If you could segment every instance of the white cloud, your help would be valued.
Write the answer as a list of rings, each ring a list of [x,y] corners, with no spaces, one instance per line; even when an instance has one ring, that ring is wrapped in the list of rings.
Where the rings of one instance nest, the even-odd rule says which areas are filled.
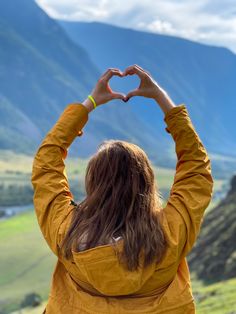
[[[153,32],[170,34],[174,34],[175,32],[175,31],[172,24],[171,23],[166,21],[162,21],[157,19],[158,20],[154,20],[150,23],[141,22],[136,26],[140,29],[145,29]]]
[[[235,0],[160,0],[146,0],[143,3],[138,0],[47,0],[36,0],[39,5],[52,17],[58,19],[85,21],[97,21],[109,23],[115,25],[153,32],[172,35],[186,38],[197,41],[216,45],[225,46],[236,52],[236,15]]]

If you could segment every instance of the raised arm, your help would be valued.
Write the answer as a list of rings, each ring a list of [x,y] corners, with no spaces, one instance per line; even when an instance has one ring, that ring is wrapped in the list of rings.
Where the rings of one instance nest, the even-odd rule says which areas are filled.
[[[83,133],[82,129],[87,122],[89,113],[94,109],[93,104],[90,100],[86,99],[83,103],[72,103],[67,106],[56,123],[46,136],[39,147],[34,158],[33,164],[31,181],[34,189],[34,194],[33,201],[38,222],[43,235],[52,251],[58,256],[59,252],[58,250],[66,228],[71,218],[71,213],[74,208],[73,201],[73,196],[70,190],[65,169],[64,159],[66,158],[69,147],[77,136],[81,136]],[[122,73],[117,69],[108,69],[99,79],[92,93],[92,95],[96,100],[98,106],[107,102],[112,99],[122,99],[125,95],[112,92],[108,85],[109,79],[114,75],[122,76]]]
[[[185,105],[176,106],[165,91],[152,78],[149,73],[136,64],[135,66],[128,67],[125,73],[130,75],[137,74],[141,80],[139,88],[130,92],[127,96],[126,100],[134,96],[143,96],[154,99],[162,109],[165,115],[164,120],[167,124],[166,131],[171,134],[175,142],[177,158],[176,172],[173,185],[170,192],[170,196],[164,209],[163,208],[165,230],[169,239],[170,246],[176,251],[176,258],[180,259],[188,254],[195,243],[200,227],[204,212],[211,200],[213,187],[213,179],[211,173],[211,166],[209,157],[206,150],[194,128]]]
[[[175,142],[175,147],[177,158],[176,171],[173,184],[170,192],[170,196],[164,210],[168,225],[166,229],[169,233],[169,237],[174,243],[178,243],[178,255],[179,259],[186,256],[192,248],[197,238],[200,228],[204,212],[211,200],[213,187],[213,179],[211,173],[211,164],[207,152],[194,128],[188,113],[186,106],[183,104],[172,109],[167,112],[164,119],[167,124],[166,131],[171,134]]]
[[[74,103],[67,106],[56,123],[43,140],[36,153],[33,163],[31,180],[34,190],[34,196],[33,200],[35,210],[39,225],[44,237],[52,251],[58,256],[57,245],[58,243],[59,229],[64,220],[67,218],[70,212],[74,207],[72,203],[73,199],[73,195],[70,191],[65,168],[64,160],[67,155],[67,149],[75,138],[82,135],[83,133],[82,129],[88,120],[88,110],[82,104]]]

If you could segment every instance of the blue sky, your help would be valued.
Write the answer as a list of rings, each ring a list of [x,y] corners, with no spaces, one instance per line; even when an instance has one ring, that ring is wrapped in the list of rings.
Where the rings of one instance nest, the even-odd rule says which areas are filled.
[[[129,28],[177,36],[186,38],[204,43],[227,47],[236,53],[236,0],[147,0],[143,1],[133,0],[35,0],[51,17],[67,20],[80,21],[98,21]]]

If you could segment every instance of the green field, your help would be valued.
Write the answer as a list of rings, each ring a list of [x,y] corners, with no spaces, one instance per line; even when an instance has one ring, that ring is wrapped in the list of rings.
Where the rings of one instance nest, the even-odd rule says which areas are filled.
[[[0,313],[5,309],[10,309],[14,310],[21,302],[24,296],[32,292],[39,293],[43,298],[47,298],[48,289],[50,278],[56,259],[49,249],[41,234],[40,230],[37,223],[36,217],[33,211],[29,212],[26,212],[12,218],[0,222],[0,249],[1,253],[0,270],[0,288],[1,292],[0,299]]]
[[[10,151],[6,151],[0,150],[0,206],[8,206],[23,205],[32,203],[33,192],[31,182],[31,174],[33,158],[34,157],[21,154],[16,154]],[[65,161],[68,178],[70,185],[70,187],[75,199],[81,199],[85,195],[84,182],[85,173],[88,160],[86,159],[68,157]],[[175,173],[175,169],[171,169],[153,166],[154,171],[157,182],[157,185],[161,192],[164,199],[168,197],[170,189],[173,183]],[[226,191],[228,186],[228,181],[226,180],[214,178],[215,183],[214,186],[214,194]],[[215,197],[212,201],[208,209],[209,210],[217,204],[219,200],[219,197]]]
[[[32,167],[33,157],[22,154],[16,154],[10,151],[6,151],[0,150],[0,206],[10,206],[23,205],[32,203],[33,191],[31,183],[31,173]],[[84,193],[84,177],[85,169],[87,164],[87,160],[76,158],[67,158],[65,162],[66,164],[66,168],[69,179],[71,189],[76,199],[81,198]]]

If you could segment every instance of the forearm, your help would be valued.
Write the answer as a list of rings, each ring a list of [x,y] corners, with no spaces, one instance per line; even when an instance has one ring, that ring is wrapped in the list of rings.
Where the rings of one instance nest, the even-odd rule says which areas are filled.
[[[206,150],[193,125],[185,105],[181,105],[168,112],[165,118],[167,125],[166,131],[171,134],[175,142],[175,148],[177,156],[177,160],[176,171],[173,184],[170,192],[170,196],[164,209],[166,220],[166,227],[171,239],[174,239],[174,246],[178,246],[178,252],[177,256],[181,259],[189,253],[195,242],[200,229],[203,215],[212,197],[213,182],[213,178],[211,174],[211,165],[209,157]]]
[[[186,200],[186,208],[192,211],[192,214],[200,218],[203,212],[210,200],[212,191],[213,181],[211,173],[211,163],[207,152],[202,142],[193,125],[186,107],[185,105],[181,105],[170,111],[166,115],[164,119],[167,124],[166,131],[171,134],[175,142],[175,149],[177,157],[176,172],[173,185],[171,189],[171,194],[181,198],[184,203]]]
[[[154,99],[158,104],[162,110],[165,115],[173,108],[176,107],[176,106],[167,93],[162,89],[158,89],[156,95]]]
[[[186,106],[182,104],[182,105],[177,106],[171,111],[167,113],[164,119],[167,125],[166,131],[170,133],[175,142],[175,149],[177,157],[177,163],[176,167],[177,172],[175,177],[175,181],[182,180],[182,176],[186,178],[186,174],[190,175],[199,174],[203,174],[210,178],[210,162],[208,154],[200,138],[193,125]]]
[[[57,256],[58,254],[59,229],[62,223],[68,216],[73,207],[71,203],[73,196],[70,189],[66,173],[64,160],[67,155],[67,150],[75,138],[82,135],[83,133],[82,129],[88,120],[88,112],[81,103],[75,103],[67,106],[55,124],[43,140],[35,156],[33,163],[31,180],[34,190],[34,196],[33,200],[38,222],[44,236],[50,247]]]
[[[35,200],[37,200],[37,194],[41,198],[42,191],[48,191],[48,193],[45,192],[44,197],[46,199],[46,195],[51,199],[59,192],[62,190],[69,192],[69,188],[66,175],[65,174],[65,167],[64,160],[67,155],[67,150],[75,138],[77,136],[81,136],[83,133],[82,129],[88,119],[88,111],[80,104],[69,104],[66,108],[56,123],[43,140],[36,153],[33,164],[32,171],[32,176],[31,180],[35,190]]]
[[[42,194],[44,195],[45,207],[46,203],[51,201],[56,195],[62,191],[69,194],[69,187],[66,176],[64,160],[67,155],[67,150],[75,138],[77,136],[81,136],[83,131],[82,130],[88,119],[88,111],[80,104],[70,104],[65,109],[56,123],[48,133],[37,150],[33,163],[31,180],[35,191],[35,205],[39,201],[40,206],[42,206],[41,202]]]
[[[51,144],[56,145],[66,150],[72,143],[77,136],[81,136],[83,133],[82,129],[88,121],[88,112],[81,103],[71,103],[65,108],[58,120],[48,133],[43,142],[43,144]]]

